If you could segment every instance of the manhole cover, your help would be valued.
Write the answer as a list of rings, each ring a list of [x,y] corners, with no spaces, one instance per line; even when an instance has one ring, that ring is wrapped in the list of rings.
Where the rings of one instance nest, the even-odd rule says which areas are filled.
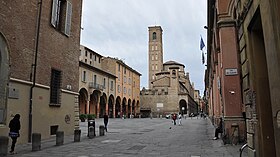
[[[140,150],[144,148],[145,147],[147,146],[138,145],[136,145],[132,147],[127,150]]]

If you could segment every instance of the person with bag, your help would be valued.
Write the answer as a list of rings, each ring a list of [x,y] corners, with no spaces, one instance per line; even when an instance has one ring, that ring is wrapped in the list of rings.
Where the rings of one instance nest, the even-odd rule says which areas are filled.
[[[10,120],[9,126],[10,130],[9,134],[10,138],[11,136],[12,142],[10,153],[13,154],[14,154],[15,145],[17,141],[17,138],[20,136],[19,131],[21,127],[20,122],[20,115],[18,114],[17,113],[11,121]]]

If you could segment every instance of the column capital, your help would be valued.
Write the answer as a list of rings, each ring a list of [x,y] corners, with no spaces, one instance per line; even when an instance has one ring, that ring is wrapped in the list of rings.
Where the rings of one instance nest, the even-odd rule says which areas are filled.
[[[236,20],[235,19],[231,19],[227,18],[228,19],[222,19],[217,22],[218,28],[229,27],[235,27],[236,25]]]

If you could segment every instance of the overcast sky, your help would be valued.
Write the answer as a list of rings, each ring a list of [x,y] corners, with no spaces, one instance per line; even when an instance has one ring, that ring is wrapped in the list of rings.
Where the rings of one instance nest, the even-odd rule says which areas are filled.
[[[196,89],[200,90],[200,95],[202,95],[204,90],[204,77],[205,65],[202,64],[202,53],[200,50],[200,36],[206,41],[206,31],[203,27],[207,24],[207,0],[83,0],[82,26],[81,39],[81,44],[104,56],[116,57],[123,60],[128,65],[135,70],[142,74],[140,86],[148,88],[148,26],[161,26],[163,30],[163,40],[164,62],[172,60],[181,63],[185,65],[185,71],[190,73],[191,82],[194,82]]]

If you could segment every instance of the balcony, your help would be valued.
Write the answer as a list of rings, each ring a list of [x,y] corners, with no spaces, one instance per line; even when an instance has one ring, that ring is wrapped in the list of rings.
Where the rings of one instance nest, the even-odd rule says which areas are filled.
[[[93,88],[99,90],[103,91],[101,90],[105,89],[104,85],[98,84],[93,82],[89,82],[89,88]]]

